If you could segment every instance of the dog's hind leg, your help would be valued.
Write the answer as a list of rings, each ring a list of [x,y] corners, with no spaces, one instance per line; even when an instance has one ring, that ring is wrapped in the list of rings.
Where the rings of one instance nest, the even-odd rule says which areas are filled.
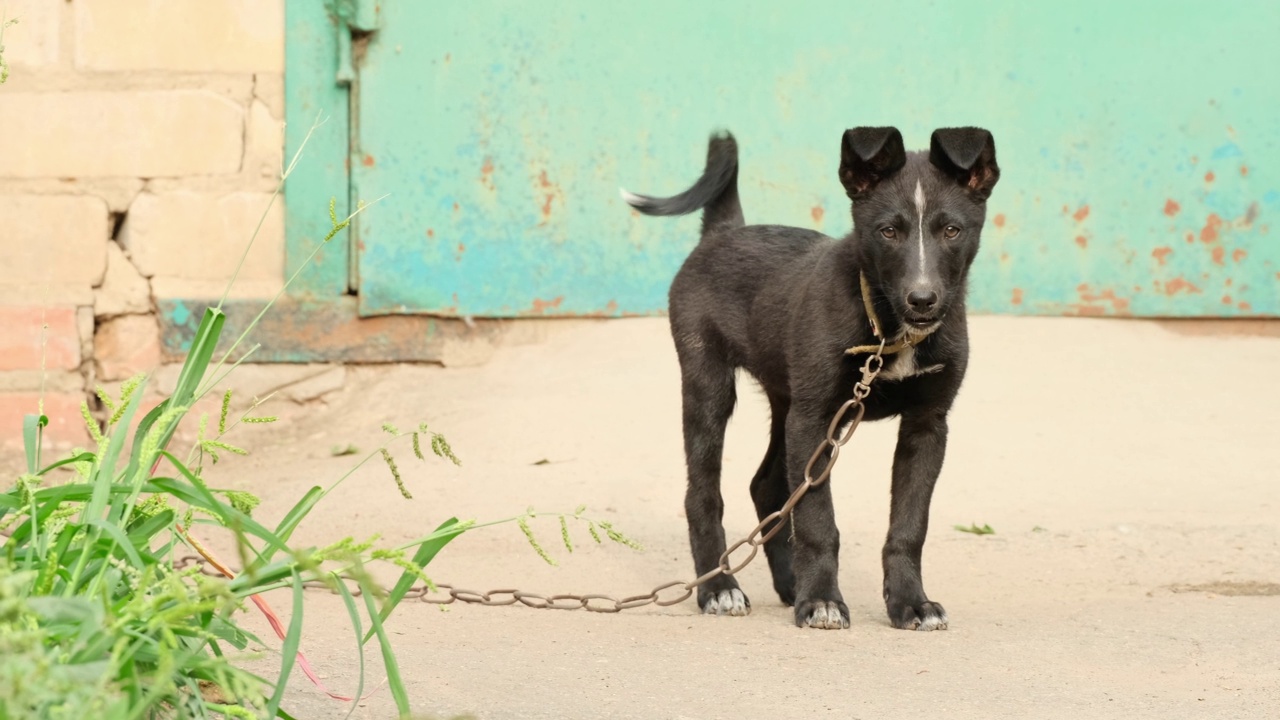
[[[762,463],[751,483],[751,493],[759,520],[782,508],[788,496],[786,472],[785,426],[787,403],[771,399],[772,421],[770,442]],[[789,542],[789,532],[790,520],[787,525],[765,544],[765,551],[773,578],[774,587],[783,603],[789,606],[795,603],[795,580],[792,568],[792,554]]]
[[[701,350],[680,352],[683,404],[683,429],[688,475],[688,482],[685,506],[696,572],[700,576],[714,569],[727,546],[722,523],[724,505],[720,487],[723,448],[726,426],[734,408],[736,398],[733,367]],[[709,614],[746,615],[751,605],[733,577],[721,575],[698,587],[698,602],[703,612]]]

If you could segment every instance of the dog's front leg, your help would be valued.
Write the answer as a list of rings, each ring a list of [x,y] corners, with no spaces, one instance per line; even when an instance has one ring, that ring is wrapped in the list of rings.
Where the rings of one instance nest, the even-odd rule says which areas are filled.
[[[892,495],[889,531],[882,555],[884,574],[884,596],[890,621],[895,628],[918,630],[947,629],[947,615],[940,604],[929,601],[924,591],[921,574],[922,549],[927,533],[931,497],[944,460],[947,434],[946,410],[932,410],[905,412],[902,416],[892,470]]]
[[[849,628],[849,612],[838,586],[839,533],[835,523],[830,481],[808,491],[795,508],[792,516],[793,542],[793,568],[796,586],[794,616],[797,626],[830,629]],[[822,404],[793,402],[786,421],[786,445],[789,488],[793,493],[804,481],[805,468],[814,451],[824,440],[830,417],[823,415]],[[829,453],[815,463],[814,475],[821,473],[829,460]]]

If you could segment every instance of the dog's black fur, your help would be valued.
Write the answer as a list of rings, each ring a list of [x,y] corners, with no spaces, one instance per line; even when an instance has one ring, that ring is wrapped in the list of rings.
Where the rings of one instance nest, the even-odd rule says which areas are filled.
[[[901,135],[895,128],[854,128],[843,135],[839,176],[852,203],[854,231],[838,241],[813,231],[783,226],[745,225],[736,185],[738,166],[736,141],[727,134],[711,138],[705,173],[690,190],[662,200],[624,192],[624,198],[643,214],[676,215],[704,209],[701,240],[675,277],[669,294],[670,322],[682,372],[684,440],[688,472],[686,509],[696,573],[713,570],[726,546],[720,480],[724,433],[736,400],[734,370],[744,368],[761,383],[772,409],[771,440],[750,488],[759,518],[778,510],[803,479],[804,467],[840,405],[849,398],[865,355],[847,356],[848,347],[874,343],[860,291],[859,274],[866,274],[884,333],[890,340],[935,329],[913,349],[886,358],[885,368],[866,401],[866,420],[902,417],[893,465],[890,527],[883,551],[884,596],[891,625],[907,629],[945,629],[948,620],[942,607],[926,597],[921,578],[921,557],[933,489],[943,463],[947,433],[947,415],[964,377],[968,356],[965,298],[967,274],[978,250],[987,199],[999,177],[992,134],[976,127],[935,130],[929,152],[905,152]],[[793,604],[797,626],[848,628],[850,615],[837,583],[839,537],[828,483],[812,491],[796,506],[791,525],[765,546],[775,588],[784,603]],[[699,589],[698,602],[705,613],[741,615],[750,608],[735,578],[721,575]]]

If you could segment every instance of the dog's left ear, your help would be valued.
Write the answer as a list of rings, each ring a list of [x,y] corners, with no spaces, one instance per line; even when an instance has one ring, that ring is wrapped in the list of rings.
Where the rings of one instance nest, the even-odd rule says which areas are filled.
[[[993,137],[987,130],[973,127],[936,129],[931,136],[930,163],[970,190],[979,200],[984,201],[989,197],[1001,174],[997,164]]]

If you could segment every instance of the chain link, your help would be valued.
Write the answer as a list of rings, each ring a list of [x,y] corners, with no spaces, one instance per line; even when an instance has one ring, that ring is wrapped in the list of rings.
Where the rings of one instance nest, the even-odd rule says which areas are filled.
[[[853,386],[853,397],[839,408],[828,427],[825,438],[820,442],[805,466],[803,481],[792,493],[782,507],[766,516],[743,538],[730,545],[720,556],[717,567],[688,582],[678,580],[661,584],[647,593],[618,599],[606,594],[560,594],[548,596],[511,589],[501,589],[479,592],[441,584],[412,586],[404,595],[404,600],[416,599],[427,604],[448,605],[457,601],[488,606],[506,606],[518,603],[537,609],[579,610],[609,614],[653,604],[662,607],[679,604],[691,597],[695,589],[719,575],[733,576],[755,560],[759,549],[783,528],[800,500],[811,490],[820,486],[828,480],[842,447],[850,441],[865,413],[864,400],[870,392],[870,386],[883,367],[884,339],[861,367],[861,377]],[[202,574],[219,577],[222,573],[198,555],[188,555],[174,561],[174,570],[182,570],[196,565]],[[303,588],[328,590],[336,595],[339,591],[324,580],[308,580],[303,583]],[[751,548],[746,557],[736,564],[730,564],[730,555],[744,546]],[[825,453],[829,457],[816,477],[812,472]],[[362,596],[362,587],[348,585],[349,592],[356,597]],[[673,590],[669,597],[661,598],[662,593]],[[341,582],[350,582],[353,578],[343,577]]]

